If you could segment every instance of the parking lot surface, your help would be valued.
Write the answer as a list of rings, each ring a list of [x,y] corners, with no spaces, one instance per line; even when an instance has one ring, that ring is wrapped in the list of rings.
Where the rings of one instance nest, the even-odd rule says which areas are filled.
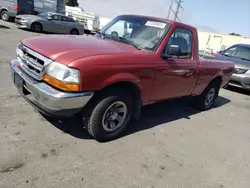
[[[186,100],[176,100],[144,107],[140,121],[133,123],[123,137],[108,143],[99,143],[89,137],[75,120],[64,121],[48,120],[33,109],[18,93],[11,80],[9,65],[11,59],[15,58],[15,48],[21,38],[38,35],[37,34],[18,29],[13,24],[0,21],[0,162],[0,188],[66,188],[70,187],[79,188],[183,188],[250,188],[250,93],[234,89],[222,89],[219,97],[213,109],[205,112],[201,112],[191,107]]]

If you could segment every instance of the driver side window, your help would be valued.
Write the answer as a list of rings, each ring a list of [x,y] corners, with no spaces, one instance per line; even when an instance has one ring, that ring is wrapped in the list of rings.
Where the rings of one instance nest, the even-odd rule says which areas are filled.
[[[60,20],[60,16],[56,15],[53,15],[52,18],[52,20],[59,21]]]
[[[178,45],[180,48],[180,52],[181,54],[179,58],[190,59],[192,55],[192,39],[193,39],[192,35],[192,31],[191,31],[187,29],[177,28],[172,34],[165,48],[165,53],[168,53],[169,47],[171,45]]]

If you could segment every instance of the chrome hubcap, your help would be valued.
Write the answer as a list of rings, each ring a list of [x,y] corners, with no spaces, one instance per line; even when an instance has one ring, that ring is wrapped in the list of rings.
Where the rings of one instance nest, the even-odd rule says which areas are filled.
[[[108,132],[112,132],[117,130],[122,127],[125,120],[127,116],[127,106],[124,102],[120,101],[118,101],[112,104],[111,104],[105,112],[102,119],[102,125],[104,130]]]
[[[34,25],[33,28],[34,31],[39,32],[40,30],[40,26],[38,25]]]
[[[8,17],[7,14],[3,14],[2,18],[5,20],[7,20]]]
[[[75,30],[74,29],[71,33],[71,34],[76,35],[79,33]]]
[[[211,104],[214,98],[215,94],[215,89],[213,88],[211,88],[209,92],[207,94],[205,101],[205,105],[208,106]]]

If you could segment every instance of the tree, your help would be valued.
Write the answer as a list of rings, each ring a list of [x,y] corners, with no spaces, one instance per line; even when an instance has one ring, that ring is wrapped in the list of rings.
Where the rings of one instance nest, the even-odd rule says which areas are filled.
[[[240,36],[242,35],[235,33],[231,33],[228,35]]]
[[[65,3],[67,6],[78,7],[78,5],[79,5],[77,0],[65,0]]]

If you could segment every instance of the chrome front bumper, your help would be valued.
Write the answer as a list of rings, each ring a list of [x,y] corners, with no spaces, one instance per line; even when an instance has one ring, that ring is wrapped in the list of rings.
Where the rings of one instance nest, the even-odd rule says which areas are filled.
[[[57,116],[64,116],[69,117],[79,113],[92,97],[95,92],[87,92],[69,93],[60,91],[54,88],[43,82],[35,80],[24,72],[22,70],[19,66],[17,59],[11,61],[11,74],[13,81],[15,85],[18,89],[20,93],[27,101],[41,112],[48,115]]]
[[[231,79],[228,84],[232,86],[241,88],[246,90],[250,90],[250,71],[246,72],[248,73],[242,74],[233,74],[231,78]]]

